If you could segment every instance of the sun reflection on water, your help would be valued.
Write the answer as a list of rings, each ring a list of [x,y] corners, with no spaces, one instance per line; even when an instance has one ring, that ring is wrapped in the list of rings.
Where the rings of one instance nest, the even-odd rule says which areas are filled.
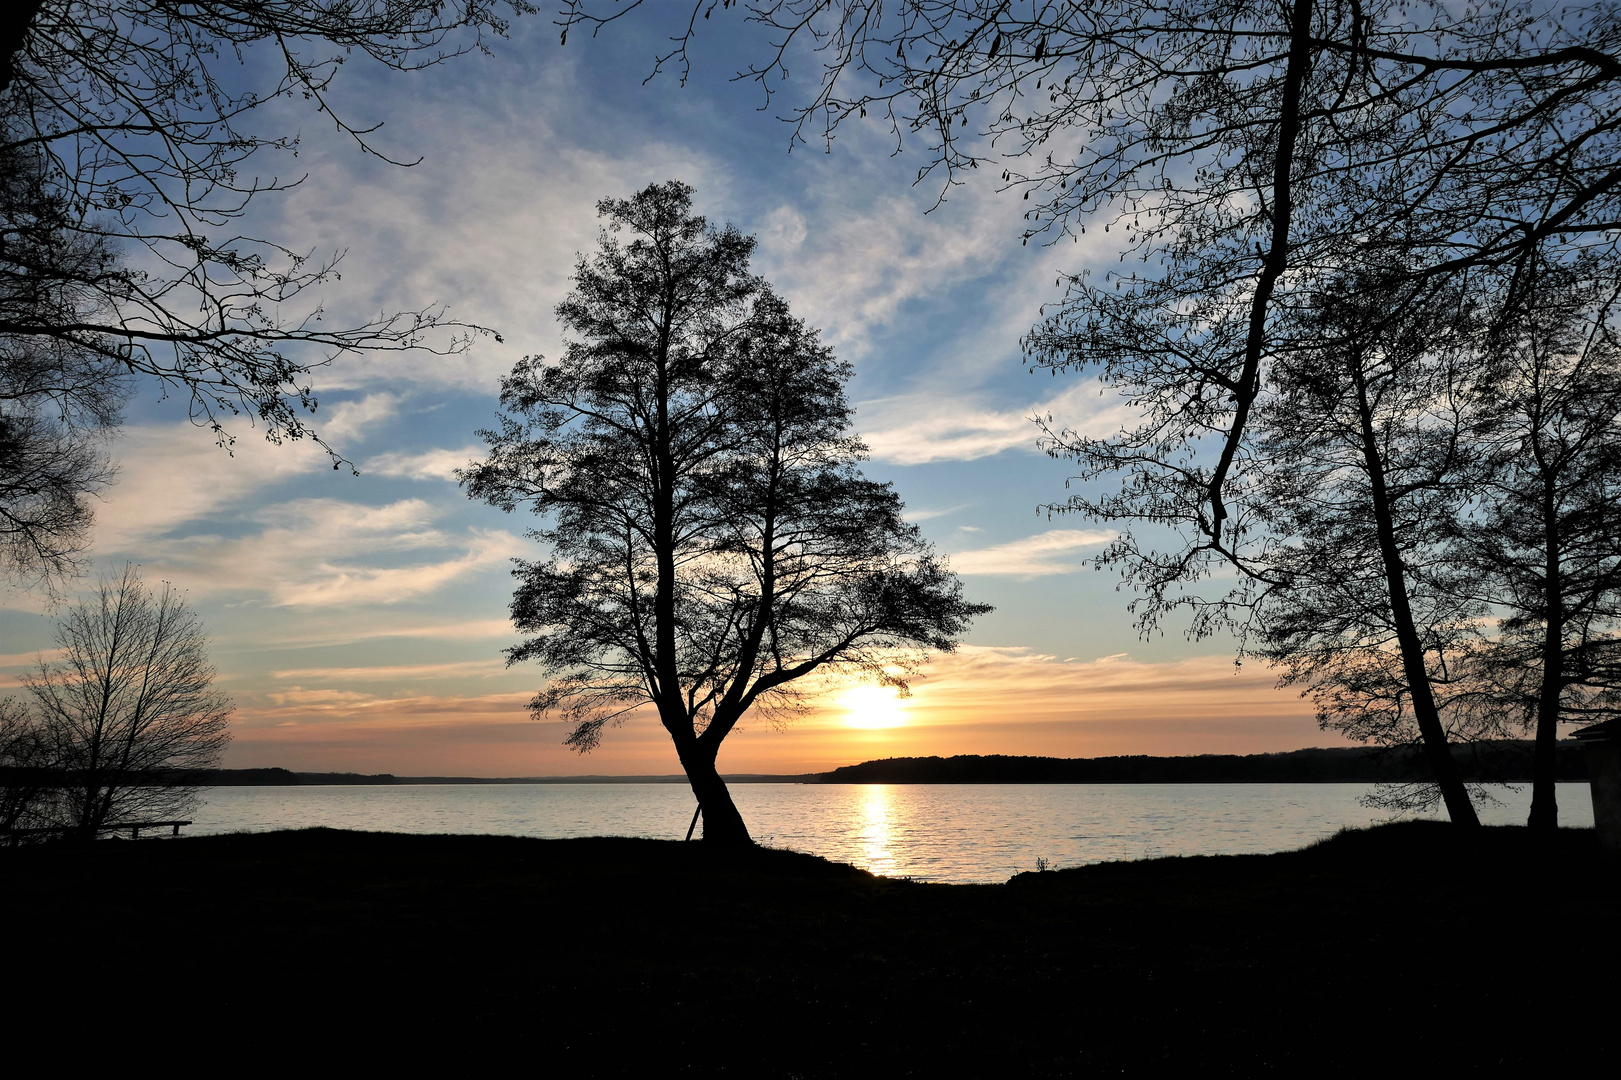
[[[895,873],[896,866],[891,847],[894,838],[891,820],[891,789],[889,785],[864,785],[862,793],[862,812],[861,829],[858,839],[863,855],[862,865],[874,874],[891,875]]]

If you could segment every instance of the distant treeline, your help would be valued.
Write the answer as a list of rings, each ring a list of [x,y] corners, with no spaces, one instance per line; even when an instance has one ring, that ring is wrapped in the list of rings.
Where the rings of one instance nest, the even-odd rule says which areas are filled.
[[[201,771],[193,774],[174,774],[165,778],[169,782],[177,782],[210,787],[229,786],[365,785],[390,785],[400,782],[393,774],[365,774],[341,772],[313,773],[293,772],[283,768],[257,768],[253,769],[225,769]]]
[[[469,785],[647,783],[688,783],[682,774],[644,775],[598,775],[543,777],[397,776],[393,774],[364,774],[348,772],[296,772],[278,767],[266,768],[158,771],[103,774],[103,783],[109,776],[122,785],[165,787],[304,786]],[[85,781],[79,774],[36,768],[0,767],[0,788],[27,786],[36,788],[78,785]],[[723,777],[729,783],[754,783],[767,782],[816,783],[823,778],[818,774],[786,775],[762,774],[736,774]]]
[[[466,785],[614,783],[640,783],[687,782],[681,775],[639,776],[521,777],[397,776],[393,774],[363,774],[339,772],[293,772],[280,768],[214,770],[199,774],[186,781],[201,786],[390,785],[422,785],[443,784]]]
[[[95,780],[99,783],[114,782],[121,786],[180,787],[247,786],[282,786],[328,784],[365,785],[385,785],[400,782],[390,774],[367,775],[351,773],[295,773],[282,768],[169,770],[100,773]],[[0,768],[0,787],[56,787],[84,784],[89,777],[80,772],[33,768]]]
[[[839,768],[821,776],[823,783],[1225,783],[1404,782],[1428,779],[1429,774],[1419,750],[1382,750],[1352,747],[1311,749],[1271,754],[1158,757],[1142,755],[1089,758],[1063,758],[995,755],[889,758]],[[1456,747],[1452,750],[1468,780],[1530,782],[1533,746],[1529,740],[1507,740]],[[1563,741],[1558,748],[1557,776],[1560,781],[1586,781],[1586,765],[1579,744]]]
[[[650,775],[530,777],[400,776],[392,774],[363,774],[348,772],[295,772],[282,768],[257,768],[253,769],[226,769],[158,774],[144,779],[147,783],[209,787],[238,786],[427,785],[440,784],[463,785],[645,783],[688,783],[684,775]],[[748,774],[727,776],[727,782],[815,782],[820,778],[814,774],[799,776],[771,776]]]
[[[1079,758],[996,755],[972,755],[889,758],[845,766],[823,774],[735,774],[724,777],[730,783],[1221,783],[1404,782],[1428,779],[1429,771],[1417,749],[1386,750],[1348,747],[1246,755],[1151,756],[1143,755]],[[289,771],[283,767],[160,772],[122,778],[126,783],[196,787],[334,785],[660,783],[686,783],[683,775],[600,776],[497,778]],[[1530,782],[1534,744],[1527,740],[1505,740],[1454,747],[1453,753],[1468,781]],[[1586,781],[1588,771],[1580,744],[1569,740],[1558,745],[1557,780]],[[36,770],[0,769],[0,787],[17,785],[52,786],[74,778]]]

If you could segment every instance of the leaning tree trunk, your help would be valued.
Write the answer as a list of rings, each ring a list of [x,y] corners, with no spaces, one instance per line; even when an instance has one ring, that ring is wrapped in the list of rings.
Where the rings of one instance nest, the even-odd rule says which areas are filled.
[[[1392,620],[1397,636],[1404,672],[1427,763],[1454,824],[1477,828],[1480,823],[1447,739],[1432,689],[1421,642],[1407,593],[1404,562],[1395,535],[1392,507],[1384,470],[1384,464],[1372,424],[1372,412],[1365,381],[1359,368],[1351,371],[1358,391],[1363,460],[1369,480],[1379,550],[1385,573]]]
[[[714,754],[706,747],[695,744],[680,754],[681,761],[702,812],[704,841],[727,846],[744,847],[752,845],[753,841],[724,781],[717,771]]]

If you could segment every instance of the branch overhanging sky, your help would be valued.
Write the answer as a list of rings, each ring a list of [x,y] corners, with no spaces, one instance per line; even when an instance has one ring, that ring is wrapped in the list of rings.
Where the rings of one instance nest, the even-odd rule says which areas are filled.
[[[761,722],[729,738],[720,765],[729,772],[799,772],[899,754],[1005,753],[1060,754],[1256,752],[1328,744],[1305,704],[1257,663],[1234,669],[1231,640],[1139,639],[1114,576],[1088,566],[1111,533],[1096,523],[1036,511],[1064,497],[1069,468],[1038,453],[1032,415],[1040,411],[1090,434],[1108,434],[1128,416],[1094,381],[1027,373],[1017,345],[1064,274],[1113,263],[1119,254],[1100,229],[1051,248],[1020,245],[1021,195],[996,192],[995,171],[981,169],[936,209],[937,180],[913,184],[922,146],[899,153],[880,124],[844,128],[829,154],[820,145],[789,147],[785,100],[762,112],[757,87],[727,82],[743,52],[722,27],[699,43],[700,65],[685,89],[667,76],[639,86],[659,42],[653,29],[628,27],[562,49],[545,18],[524,18],[495,52],[408,75],[348,66],[334,100],[350,121],[385,121],[377,145],[419,165],[402,170],[365,155],[297,101],[264,109],[265,129],[302,133],[298,159],[261,162],[264,171],[309,173],[293,191],[261,200],[248,230],[314,254],[345,252],[341,278],[321,296],[332,322],[439,302],[456,318],[500,330],[461,356],[385,355],[343,360],[316,373],[318,429],[363,475],[339,472],[310,444],[268,446],[245,420],[230,456],[185,417],[185,401],[143,391],[114,450],[123,472],[98,511],[94,569],[115,572],[127,559],[187,590],[213,633],[212,658],[240,708],[227,765],[475,775],[678,772],[672,748],[651,717],[634,718],[584,758],[562,747],[563,726],[526,718],[537,671],[503,666],[510,559],[534,555],[527,519],[469,502],[450,476],[480,450],[472,432],[493,420],[497,379],[523,354],[562,352],[552,309],[568,290],[575,257],[596,244],[595,201],[675,177],[695,185],[698,210],[759,237],[755,267],[855,368],[856,427],[874,451],[868,474],[895,483],[912,516],[964,576],[969,596],[998,606],[973,629],[962,652],[934,663],[895,728],[851,728],[836,692],[783,731]],[[6,592],[0,677],[11,686],[50,642],[51,614],[35,596]]]

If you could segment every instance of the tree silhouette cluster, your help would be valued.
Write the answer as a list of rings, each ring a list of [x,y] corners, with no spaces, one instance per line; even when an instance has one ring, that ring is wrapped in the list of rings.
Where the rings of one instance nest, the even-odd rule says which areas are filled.
[[[1272,367],[1268,398],[1255,417],[1256,528],[1261,536],[1240,586],[1200,610],[1212,620],[1236,620],[1260,652],[1314,694],[1321,722],[1356,738],[1397,745],[1417,740],[1429,751],[1454,819],[1469,817],[1449,762],[1434,762],[1433,750],[1457,739],[1495,738],[1523,722],[1537,731],[1532,824],[1554,823],[1553,763],[1558,722],[1602,715],[1617,705],[1613,668],[1621,547],[1613,490],[1621,463],[1621,357],[1614,335],[1613,295],[1556,268],[1542,267],[1533,291],[1537,303],[1507,323],[1460,288],[1421,291],[1385,280],[1347,280],[1311,308],[1321,344],[1296,351]]]
[[[461,349],[467,334],[434,308],[390,314],[346,325],[325,318],[317,294],[337,273],[338,261],[239,231],[254,198],[294,187],[300,180],[258,171],[297,152],[297,137],[264,133],[255,123],[264,104],[281,99],[302,100],[375,155],[374,127],[358,127],[332,110],[327,94],[342,63],[356,55],[401,71],[430,66],[505,32],[501,11],[528,12],[527,0],[343,0],[239,0],[202,4],[152,0],[20,0],[0,16],[0,571],[16,580],[49,585],[77,571],[92,516],[86,497],[103,489],[113,475],[99,435],[116,423],[131,376],[145,376],[189,401],[190,415],[228,445],[230,418],[247,417],[272,441],[318,437],[306,419],[317,405],[310,370],[353,350]]]
[[[1236,626],[1292,680],[1316,688],[1323,722],[1363,738],[1422,741],[1454,818],[1476,820],[1446,743],[1502,724],[1512,697],[1548,747],[1559,718],[1589,716],[1608,687],[1613,543],[1601,501],[1614,426],[1589,408],[1607,401],[1621,207],[1621,13],[1610,3],[1483,2],[1102,0],[1084,5],[1017,0],[760,0],[717,7],[765,30],[767,45],[739,74],[770,97],[786,89],[790,67],[809,65],[819,78],[788,109],[794,139],[833,141],[841,125],[875,118],[924,155],[918,179],[934,178],[944,195],[976,171],[1027,199],[1025,243],[1105,232],[1118,268],[1075,275],[1024,342],[1030,367],[1095,374],[1137,410],[1142,422],[1112,438],[1089,438],[1045,417],[1045,448],[1082,466],[1078,495],[1052,508],[1123,524],[1103,562],[1123,571],[1145,632],[1176,611],[1191,611],[1195,635]],[[1462,689],[1457,661],[1481,654],[1480,623],[1503,617],[1490,651],[1505,687]],[[653,67],[689,71],[690,49],[718,5],[697,2]],[[559,18],[565,28],[598,31],[643,5],[572,0]],[[1209,578],[1236,574],[1239,587],[1210,596]],[[1551,779],[1537,784],[1537,806],[1551,806]]]
[[[551,548],[547,559],[519,564],[511,615],[528,639],[508,652],[510,662],[535,660],[552,679],[531,705],[537,718],[557,713],[574,724],[568,743],[583,752],[596,746],[606,726],[649,704],[671,737],[703,812],[705,839],[746,844],[749,834],[714,764],[722,742],[749,712],[781,720],[794,710],[807,676],[860,676],[902,689],[925,649],[950,650],[972,617],[990,609],[963,599],[960,584],[907,520],[893,488],[861,476],[865,447],[848,430],[851,412],[842,387],[851,373],[747,266],[755,240],[691,213],[691,188],[674,181],[598,205],[608,224],[595,255],[577,264],[574,290],[557,311],[573,339],[557,364],[526,358],[503,383],[501,427],[482,433],[491,453],[461,474],[470,495],[510,511],[524,505],[550,520],[531,535]]]

